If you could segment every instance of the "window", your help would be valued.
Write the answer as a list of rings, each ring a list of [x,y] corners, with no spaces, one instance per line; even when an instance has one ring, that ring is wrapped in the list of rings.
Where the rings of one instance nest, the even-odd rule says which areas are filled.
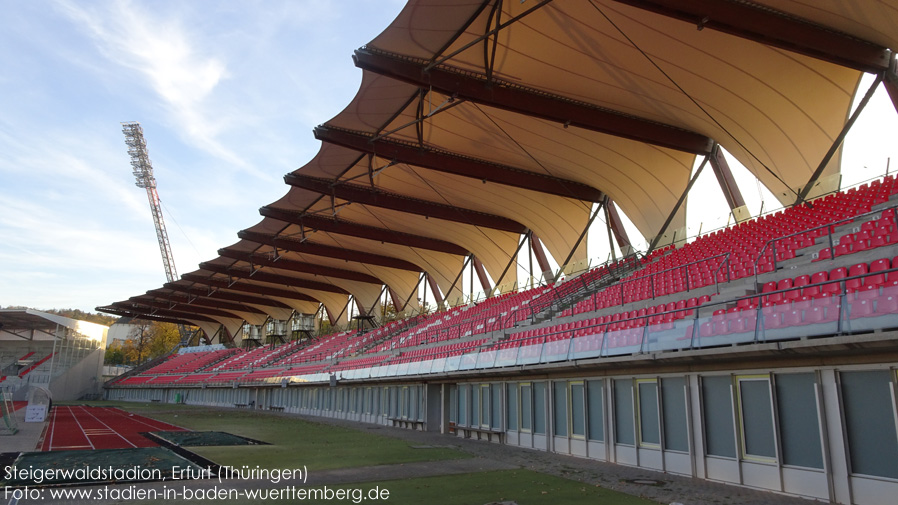
[[[452,423],[459,424],[458,407],[458,386],[452,383],[449,387],[449,406],[450,404],[449,421]]]
[[[736,458],[736,452],[733,413],[732,380],[730,376],[711,376],[702,378],[702,406],[704,419],[705,441],[706,451],[708,455]]]
[[[639,443],[644,447],[660,448],[661,444],[660,433],[660,419],[658,403],[658,388],[657,379],[640,379],[636,381],[636,387],[638,407]]]
[[[546,382],[538,382],[533,384],[533,413],[534,415],[533,430],[535,434],[546,434],[546,415],[547,411],[546,394]]]
[[[490,427],[495,430],[502,430],[502,384],[492,384],[490,397],[491,399],[491,406]]]
[[[570,410],[571,422],[571,436],[582,438],[586,436],[585,420],[585,397],[584,384],[582,381],[570,382],[570,398],[571,406]]]
[[[686,402],[686,379],[681,377],[661,378],[661,396],[664,442],[665,450],[689,452],[688,425]]]
[[[587,396],[588,428],[588,439],[598,441],[604,441],[604,399],[603,390],[604,380],[591,380],[587,382]]]
[[[468,424],[470,426],[478,426],[480,423],[480,389],[477,385],[473,385],[470,390],[471,391],[470,412],[470,420]]]
[[[521,415],[520,417],[521,431],[526,432],[530,432],[532,428],[532,387],[531,383],[522,383],[520,386],[520,396],[521,410],[520,408]]]
[[[554,404],[553,408],[554,434],[557,436],[567,436],[568,432],[568,422],[567,411],[568,407],[567,394],[567,382],[561,381],[553,382],[553,396]]]
[[[506,410],[507,430],[518,430],[518,397],[519,391],[518,384],[514,383],[511,383],[506,385],[507,406]]]
[[[775,379],[776,400],[778,414],[783,463],[787,465],[823,469],[823,462],[820,427],[817,402],[816,377],[814,373],[801,373],[799,374],[776,374]]]
[[[408,386],[404,386],[401,388],[400,405],[400,417],[406,420],[409,416],[409,396],[410,392]]]
[[[480,423],[481,427],[489,427],[491,418],[491,405],[490,384],[480,384],[481,414]]]
[[[468,397],[468,393],[469,387],[466,385],[458,385],[458,424],[464,426],[468,425],[467,409]]]
[[[614,380],[614,416],[615,442],[619,444],[631,445],[635,445],[634,420],[633,394],[632,390],[633,386],[633,380],[628,379],[624,380]]]
[[[743,454],[746,459],[765,460],[776,460],[777,454],[773,418],[772,401],[769,375],[745,376],[737,377],[741,433],[741,445]]]
[[[841,389],[852,473],[891,478],[898,478],[898,441],[896,435],[894,404],[892,382],[895,376],[889,370],[873,371],[844,372],[840,374]]]

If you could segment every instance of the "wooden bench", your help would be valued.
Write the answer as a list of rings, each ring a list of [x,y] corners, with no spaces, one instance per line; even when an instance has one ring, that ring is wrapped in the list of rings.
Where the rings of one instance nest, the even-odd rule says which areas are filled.
[[[424,431],[425,427],[424,421],[409,419],[405,418],[391,417],[386,417],[392,427],[395,427],[411,429],[419,431]]]
[[[244,408],[248,407],[248,404],[242,403],[236,403],[233,405],[237,408]]]
[[[464,438],[470,438],[480,440],[484,440],[497,443],[504,443],[505,432],[491,428],[462,426],[455,425],[454,430],[457,436]]]
[[[268,405],[268,410],[273,411],[284,411],[285,407],[283,406],[276,406],[270,405],[269,407]]]

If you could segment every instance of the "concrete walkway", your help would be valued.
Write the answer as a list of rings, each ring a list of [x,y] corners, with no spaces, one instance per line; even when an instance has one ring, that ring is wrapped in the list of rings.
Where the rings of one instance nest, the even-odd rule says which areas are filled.
[[[688,505],[808,505],[813,500],[725,484],[581,458],[439,434],[377,426],[361,423],[308,416],[297,416],[305,420],[349,428],[405,440],[414,445],[450,446],[471,454],[476,458],[456,461],[471,472],[498,462],[606,488],[656,501],[663,504],[680,503]],[[638,484],[633,482],[640,480],[658,481],[657,485]],[[407,469],[418,464],[407,464],[403,467]],[[450,461],[441,461],[439,465],[448,465]],[[362,476],[366,469],[356,469]]]
[[[13,452],[26,452],[35,451],[44,427],[47,425],[47,421],[36,423],[25,423],[25,414],[26,408],[21,408],[14,413],[18,426],[19,431],[13,435],[0,436],[0,453]]]

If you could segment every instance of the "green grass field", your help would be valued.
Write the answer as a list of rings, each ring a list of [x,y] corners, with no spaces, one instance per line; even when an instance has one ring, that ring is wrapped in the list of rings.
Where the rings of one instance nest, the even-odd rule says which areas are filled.
[[[221,465],[273,468],[307,467],[310,474],[329,470],[393,464],[412,465],[418,462],[452,460],[471,457],[466,452],[451,448],[413,448],[408,442],[370,432],[368,425],[360,424],[358,430],[311,422],[293,417],[248,410],[222,409],[179,405],[97,402],[96,405],[117,406],[125,410],[194,430],[212,430],[223,431],[267,442],[273,445],[210,447],[195,447],[191,450]],[[399,470],[394,478],[329,487],[335,489],[360,488],[365,491],[377,487],[390,491],[386,504],[482,505],[499,501],[513,501],[521,505],[577,504],[602,505],[649,505],[655,502],[563,478],[527,470],[477,471],[473,462],[471,473],[430,477],[405,478]],[[295,503],[295,501],[266,499],[244,500],[223,503]],[[355,503],[353,499],[335,500],[314,503]],[[171,499],[163,503],[179,503]],[[368,503],[378,503],[366,498]]]

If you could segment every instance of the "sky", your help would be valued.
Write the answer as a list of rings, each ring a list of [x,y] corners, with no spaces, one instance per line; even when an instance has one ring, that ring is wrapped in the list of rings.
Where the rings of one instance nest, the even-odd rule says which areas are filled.
[[[126,0],[28,2],[0,0],[0,239],[0,306],[26,306],[39,309],[75,308],[87,311],[163,286],[165,275],[145,191],[135,186],[120,122],[139,121],[143,129],[179,274],[195,270],[200,262],[216,258],[218,249],[237,242],[236,233],[261,221],[257,210],[286,194],[283,175],[304,165],[320,148],[310,130],[340,112],[356,93],[362,74],[351,62],[352,51],[370,41],[393,20],[404,4],[404,0],[224,0],[220,1]],[[845,147],[845,185],[883,174],[889,156],[898,171],[898,113],[880,89],[850,134]],[[711,170],[706,170],[693,191],[720,196],[702,199],[715,210],[690,211],[690,233],[725,225],[725,207]],[[731,163],[752,213],[778,206],[732,158]],[[608,255],[607,235],[596,232],[590,240],[590,257],[603,259]]]
[[[120,122],[139,121],[144,129],[178,273],[194,271],[200,262],[216,258],[218,249],[237,242],[236,233],[261,221],[258,208],[282,197],[288,191],[282,177],[312,159],[319,147],[310,130],[340,112],[357,92],[362,73],[351,62],[352,51],[370,41],[394,19],[404,4],[403,0],[127,1],[52,1],[30,2],[0,0],[0,225],[0,305],[90,310],[158,288],[166,281],[146,192],[135,186]]]

